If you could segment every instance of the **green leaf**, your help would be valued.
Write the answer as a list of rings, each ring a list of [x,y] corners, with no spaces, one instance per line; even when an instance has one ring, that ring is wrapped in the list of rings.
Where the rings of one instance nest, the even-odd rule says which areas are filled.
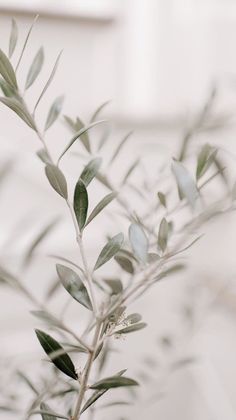
[[[114,161],[118,156],[123,147],[129,139],[130,137],[133,133],[132,131],[128,133],[122,140],[117,147],[114,153],[111,158],[109,163],[112,164]]]
[[[92,395],[87,401],[84,405],[81,411],[81,413],[82,413],[98,400],[102,395],[108,391],[108,389],[104,389],[96,391],[92,394]],[[122,376],[126,371],[126,369],[124,369],[116,374],[116,376]]]
[[[51,354],[55,352],[60,350],[64,350],[63,348],[54,338],[40,330],[35,330],[38,339],[45,352],[49,357],[56,367],[65,374],[70,377],[76,380],[77,380],[77,374],[75,370],[75,368],[72,361],[68,355],[66,353],[60,356],[53,358],[52,359]]]
[[[27,251],[25,256],[24,257],[24,262],[23,260],[24,265],[28,264],[31,260],[33,256],[33,254],[35,250],[38,246],[51,231],[56,225],[58,223],[58,219],[56,220],[54,220],[47,224],[37,235],[33,240]]]
[[[139,313],[135,313],[131,314],[125,318],[123,322],[126,323],[131,324],[135,324],[141,321],[142,317]]]
[[[17,24],[15,20],[16,19],[12,19],[11,24],[11,30],[9,42],[9,50],[8,54],[10,59],[13,54],[17,43],[18,37],[18,29]]]
[[[85,148],[90,154],[91,152],[91,150],[89,136],[87,131],[83,133],[80,138],[81,142]],[[83,123],[79,117],[77,117],[75,123],[75,132],[79,132],[78,131],[85,128],[85,124]]]
[[[92,304],[86,288],[77,273],[71,269],[63,265],[59,264],[56,265],[57,272],[61,282],[64,287],[73,298],[80,303],[85,307],[90,310],[92,310]]]
[[[196,173],[196,178],[197,180],[203,176],[214,161],[217,153],[217,151],[207,144],[205,145],[204,145],[200,152],[198,156],[197,166]]]
[[[51,159],[46,150],[45,149],[41,149],[36,152],[36,153],[39,158],[43,163],[47,164],[51,164]]]
[[[130,167],[124,177],[121,184],[124,185],[127,181],[128,179],[131,175],[138,165],[140,161],[139,157],[138,159],[136,159],[132,165]]]
[[[80,230],[81,232],[84,227],[86,222],[88,207],[88,196],[86,188],[82,180],[80,179],[79,179],[76,185],[74,193],[74,202],[73,204],[76,217]]]
[[[0,102],[1,102],[6,106],[16,113],[29,127],[36,131],[36,129],[34,121],[32,117],[27,110],[23,103],[16,99],[17,98],[9,97],[0,97]]]
[[[119,233],[119,234],[110,239],[106,245],[104,247],[99,255],[95,265],[94,270],[96,270],[107,262],[116,255],[116,254],[120,249],[123,243],[124,239],[123,233]]]
[[[161,192],[158,192],[157,194],[160,202],[162,206],[166,208],[166,199],[165,195]]]
[[[103,109],[111,102],[109,101],[105,101],[107,102],[102,103],[97,109],[92,116],[90,121],[91,123],[94,122]]]
[[[64,100],[64,96],[60,96],[55,99],[50,108],[47,118],[44,129],[45,131],[49,129],[57,119],[62,109],[63,104]]]
[[[61,51],[58,56],[55,63],[51,73],[48,80],[45,85],[35,105],[34,110],[34,114],[42,98],[46,92],[52,81],[56,72],[59,62],[62,52],[63,51]]]
[[[33,28],[35,24],[38,19],[39,15],[36,15],[34,19],[26,36],[25,42],[24,42],[22,50],[18,61],[16,67],[15,71],[17,72],[18,68],[20,64],[25,50],[30,36]]]
[[[52,164],[47,164],[45,168],[45,172],[49,182],[54,190],[60,195],[67,200],[68,196],[67,187],[67,183],[64,175],[60,169],[56,166]]]
[[[42,420],[55,420],[55,416],[50,414],[44,414],[47,413],[52,413],[52,411],[49,406],[44,403],[42,403],[41,402],[40,407],[41,412]]]
[[[117,331],[115,331],[115,334],[127,334],[133,332],[138,331],[146,327],[147,325],[147,324],[143,322],[139,322],[141,323],[134,324],[123,328]]]
[[[105,120],[101,120],[93,123],[87,126],[82,128],[75,134],[66,147],[59,157],[58,159],[58,163],[59,163],[61,159],[74,143],[78,138],[79,138],[85,133],[92,128],[104,122],[106,122]]]
[[[128,273],[133,274],[134,272],[134,268],[131,260],[126,257],[121,255],[116,255],[115,257],[115,261],[119,264],[122,269]]]
[[[80,176],[80,178],[83,182],[86,187],[87,187],[96,175],[97,174],[102,162],[102,159],[100,158],[95,158],[88,163],[83,170]]]
[[[164,252],[166,249],[168,241],[169,227],[168,223],[164,217],[161,221],[158,234],[158,245],[162,252]]]
[[[38,76],[42,68],[44,61],[44,52],[43,47],[41,47],[34,58],[32,63],[29,69],[27,76],[25,85],[25,89],[28,89],[34,82]]]
[[[17,100],[17,94],[15,90],[15,88],[14,88],[7,83],[3,78],[0,78],[0,87],[4,95],[4,96],[9,97],[15,97]]]
[[[94,392],[92,395],[87,401],[84,405],[81,411],[81,413],[82,413],[98,400],[98,399],[109,390],[105,389],[102,389],[104,390],[99,390]]]
[[[113,295],[115,295],[120,294],[123,290],[123,285],[121,281],[122,280],[116,279],[105,279],[104,282],[109,286],[111,290]]]
[[[146,236],[143,230],[139,225],[134,223],[130,225],[129,232],[129,237],[132,249],[134,253],[138,260],[144,263],[147,261],[148,245],[148,241]]]
[[[177,184],[181,194],[186,198],[189,203],[191,207],[194,207],[197,199],[199,195],[196,185],[193,179],[187,170],[181,163],[177,161],[173,161],[172,166],[172,170],[174,175],[176,179]]]
[[[13,88],[16,90],[17,90],[17,83],[15,73],[13,68],[9,60],[3,51],[0,48],[0,73],[5,81]]]
[[[90,386],[91,389],[107,389],[121,387],[132,386],[136,386],[139,384],[134,380],[126,377],[120,376],[114,376],[112,377],[108,377],[101,380]]]
[[[101,211],[117,197],[117,193],[116,192],[112,192],[112,193],[107,194],[95,207],[92,211],[88,218],[86,225],[88,225]]]

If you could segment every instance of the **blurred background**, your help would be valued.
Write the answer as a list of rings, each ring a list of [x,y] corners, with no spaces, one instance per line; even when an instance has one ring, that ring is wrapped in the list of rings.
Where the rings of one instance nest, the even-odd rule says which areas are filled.
[[[64,114],[88,121],[96,108],[105,101],[111,101],[103,115],[112,121],[112,138],[105,153],[109,154],[127,131],[134,130],[134,134],[114,170],[115,183],[137,156],[141,156],[143,168],[148,177],[176,154],[186,131],[214,91],[214,111],[208,128],[194,137],[202,144],[207,142],[218,148],[223,162],[227,160],[227,182],[233,182],[235,162],[236,58],[234,47],[236,36],[236,2],[231,0],[0,0],[1,49],[7,51],[12,16],[17,20],[20,31],[18,53],[35,14],[39,13],[40,17],[34,29],[17,76],[22,82],[39,46],[44,45],[46,59],[41,75],[28,94],[27,101],[32,107],[44,84],[59,52],[63,52],[56,76],[40,107],[39,117],[44,121],[53,99],[58,95],[65,94]],[[131,372],[143,378],[144,383],[139,401],[131,408],[119,408],[115,412],[119,419],[138,420],[144,418],[166,420],[233,420],[236,416],[236,365],[235,361],[236,341],[235,317],[236,312],[235,273],[236,220],[234,212],[210,222],[200,233],[206,234],[188,253],[188,271],[159,286],[132,307],[141,312],[149,328],[117,344],[123,353],[114,356],[118,369],[128,366]],[[76,258],[73,232],[67,213],[58,197],[52,193],[43,174],[42,165],[34,153],[40,147],[30,130],[7,109],[1,106],[0,155],[1,171],[0,200],[0,236],[1,264],[16,274],[20,272],[25,282],[38,297],[53,284],[55,277],[54,260],[46,255],[55,254]],[[42,354],[32,332],[37,323],[29,313],[31,306],[10,289],[0,288],[1,357],[15,367],[20,361],[39,360]],[[118,231],[111,214],[104,222],[106,229],[104,233],[100,224],[95,224],[93,230],[88,231],[87,245],[91,262],[104,242],[104,234]],[[26,270],[22,265],[22,257],[44,226],[57,217],[59,221],[53,231],[39,246],[32,264]],[[68,131],[63,123],[57,123],[48,133],[48,145],[53,155],[57,155],[69,137]],[[72,182],[83,166],[77,167],[65,159],[64,168]],[[209,192],[210,196],[221,192],[225,181],[220,178]],[[66,303],[64,294],[49,304],[57,309]],[[115,413],[111,409],[99,412],[98,419],[105,420]],[[73,323],[78,312],[72,308],[70,316]],[[134,186],[139,181],[134,172],[133,179]],[[102,195],[97,185],[95,197]],[[0,412],[0,418],[5,420],[6,414]],[[8,418],[16,419],[14,414]]]

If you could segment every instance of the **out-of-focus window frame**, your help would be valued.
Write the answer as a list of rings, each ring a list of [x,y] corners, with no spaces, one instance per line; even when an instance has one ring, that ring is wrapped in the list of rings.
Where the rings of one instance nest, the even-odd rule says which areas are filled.
[[[85,18],[99,20],[112,20],[115,16],[116,12],[115,8],[116,4],[115,0],[78,0],[80,1],[74,0],[0,0],[0,12],[24,13],[31,13],[52,16],[56,16],[76,18]]]

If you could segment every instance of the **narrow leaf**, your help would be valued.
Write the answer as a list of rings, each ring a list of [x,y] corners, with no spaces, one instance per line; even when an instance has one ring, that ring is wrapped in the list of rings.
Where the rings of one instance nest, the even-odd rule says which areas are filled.
[[[18,29],[17,24],[15,20],[16,19],[12,19],[11,24],[11,30],[9,42],[9,52],[8,54],[10,59],[13,54],[17,43],[18,37]]]
[[[35,24],[38,19],[39,15],[36,15],[32,23],[28,32],[24,43],[23,46],[18,62],[16,66],[15,72],[16,70],[16,73],[20,64],[25,50],[31,33],[33,28]]]
[[[11,97],[0,97],[0,102],[1,102],[6,106],[16,113],[29,127],[36,131],[36,129],[34,121],[32,117],[27,110],[22,102],[21,102],[15,98]]]
[[[195,183],[193,179],[187,170],[181,163],[177,161],[173,161],[172,166],[172,170],[176,179],[177,184],[179,189],[181,193],[187,200],[191,206],[192,207],[194,207],[199,194]]]
[[[111,290],[113,295],[115,295],[120,294],[123,290],[123,285],[121,281],[122,280],[116,279],[104,279],[105,283],[109,286]]]
[[[36,153],[39,158],[43,163],[47,164],[51,164],[51,159],[46,150],[45,149],[41,149],[36,152]]]
[[[128,179],[131,175],[138,165],[140,161],[139,157],[138,159],[136,159],[132,165],[131,165],[123,179],[122,184],[123,186],[126,183]]]
[[[135,324],[141,321],[142,317],[139,313],[135,313],[131,314],[125,318],[123,322],[126,323],[131,324]]]
[[[34,110],[34,114],[42,98],[46,92],[52,81],[56,72],[59,62],[62,51],[61,51],[58,56],[55,63],[51,73],[48,80],[45,85],[35,105]]]
[[[4,80],[12,87],[16,90],[17,90],[17,83],[16,79],[15,72],[8,58],[2,50],[0,48],[0,73]]]
[[[105,101],[107,102],[102,103],[96,110],[92,116],[90,120],[91,123],[94,122],[103,109],[111,102],[109,101]]]
[[[157,194],[160,202],[162,206],[166,208],[166,199],[165,195],[161,192],[158,192]]]
[[[74,193],[74,202],[73,204],[76,217],[80,231],[84,228],[86,222],[88,207],[88,196],[86,188],[82,180],[79,179],[79,180],[76,185]]]
[[[67,183],[64,175],[58,167],[52,164],[47,164],[45,168],[45,172],[49,182],[54,190],[60,195],[67,200],[68,196],[67,187]]]
[[[25,89],[28,89],[34,82],[38,76],[42,68],[44,61],[44,52],[43,47],[41,47],[34,58],[32,63],[29,69],[27,76],[25,85]]]
[[[162,251],[163,253],[166,249],[168,240],[169,228],[168,222],[167,222],[165,218],[164,217],[161,221],[158,234],[158,245],[159,247]]]
[[[129,232],[129,237],[132,249],[134,253],[138,260],[144,263],[147,261],[148,245],[148,241],[146,236],[143,230],[139,225],[134,223],[130,225]]]
[[[147,324],[143,322],[139,322],[141,323],[134,324],[123,328],[117,331],[115,331],[115,334],[127,334],[133,332],[138,331],[146,327],[147,325]]]
[[[49,129],[57,119],[62,109],[63,104],[64,100],[64,96],[60,96],[55,99],[50,108],[47,118],[44,129],[45,131]]]
[[[63,265],[59,264],[56,265],[57,272],[61,282],[64,287],[73,298],[87,308],[87,309],[92,310],[92,304],[86,288],[77,273],[71,269]]]
[[[132,386],[136,386],[139,384],[134,380],[126,377],[120,376],[114,376],[112,377],[108,377],[101,380],[90,386],[91,389],[107,389],[121,387]]]
[[[91,153],[91,150],[89,136],[87,131],[83,133],[80,138],[81,143],[83,144],[86,150],[90,153]],[[77,117],[75,123],[75,132],[79,132],[78,131],[85,128],[85,125],[79,117]]]
[[[123,243],[124,239],[123,233],[119,233],[119,234],[110,239],[106,245],[104,247],[99,255],[95,265],[94,270],[96,270],[107,262],[113,257],[115,256],[118,251],[119,251]]]
[[[102,389],[104,390],[99,390],[94,392],[92,395],[87,401],[84,405],[81,411],[81,413],[82,413],[98,400],[102,395],[108,391],[108,389]],[[126,369],[124,369],[116,374],[116,376],[122,376],[126,371]]]
[[[116,198],[117,194],[116,192],[112,192],[112,193],[107,194],[95,207],[92,211],[88,218],[86,225],[88,225],[102,210]]]
[[[75,368],[72,361],[68,355],[66,353],[62,355],[55,358],[51,358],[51,353],[52,353],[59,350],[64,350],[63,348],[54,338],[40,330],[35,330],[38,339],[45,352],[49,357],[57,368],[65,374],[70,377],[76,380],[77,380],[77,374],[75,370]]]
[[[85,127],[84,127],[77,132],[73,137],[64,150],[61,154],[58,159],[58,163],[64,155],[70,148],[78,138],[79,138],[90,129],[104,122],[105,122],[105,120],[101,120],[93,123]]]
[[[207,144],[205,145],[204,145],[200,152],[198,156],[197,166],[196,173],[196,178],[197,180],[203,176],[214,161],[217,153],[217,151]]]
[[[102,162],[102,159],[100,158],[95,158],[88,163],[83,170],[80,176],[80,178],[83,182],[86,188],[96,175],[97,174]]]
[[[133,133],[132,131],[127,134],[126,135],[119,144],[116,149],[114,153],[111,158],[109,163],[112,164],[114,161],[118,156],[123,147],[129,139],[130,137]]]
[[[122,269],[128,273],[133,274],[134,272],[134,268],[132,262],[128,258],[121,255],[116,255],[115,257],[115,261],[119,264]]]

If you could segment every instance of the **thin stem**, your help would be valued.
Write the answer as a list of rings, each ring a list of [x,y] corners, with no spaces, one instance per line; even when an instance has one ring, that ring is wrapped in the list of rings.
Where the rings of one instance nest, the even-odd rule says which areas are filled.
[[[94,292],[92,275],[91,274],[88,264],[84,249],[82,234],[79,229],[75,214],[74,209],[71,203],[67,200],[67,204],[69,208],[72,218],[76,233],[76,240],[78,244],[80,251],[81,256],[83,263],[85,273],[91,297],[93,307],[95,315],[97,315],[97,306]]]
[[[79,420],[81,416],[81,410],[84,397],[85,393],[87,389],[88,382],[92,366],[96,352],[100,331],[102,325],[102,321],[100,319],[97,323],[95,330],[92,346],[92,350],[89,355],[87,361],[84,372],[80,384],[80,389],[78,398],[75,409],[74,414],[71,420]]]

